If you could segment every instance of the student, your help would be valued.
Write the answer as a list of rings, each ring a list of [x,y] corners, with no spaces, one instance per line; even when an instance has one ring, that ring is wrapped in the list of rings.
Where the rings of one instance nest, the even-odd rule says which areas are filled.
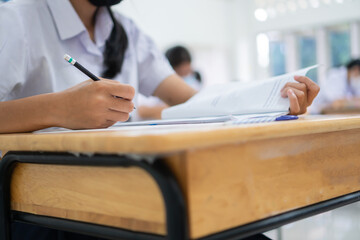
[[[132,21],[120,15],[114,15],[104,6],[106,2],[112,5],[122,0],[26,0],[15,0],[1,5],[0,10],[0,71],[1,75],[0,88],[0,111],[4,113],[0,119],[0,133],[25,132],[55,126],[75,129],[108,127],[119,121],[126,121],[133,108],[136,93],[139,92],[146,96],[155,95],[169,105],[183,103],[196,93],[175,74],[163,56],[157,49],[152,41],[138,29]],[[303,114],[319,91],[318,86],[306,77],[298,77],[299,83],[290,83],[282,94],[290,99],[291,114]],[[92,81],[75,68],[64,61],[62,57],[66,53],[71,55],[95,74],[113,80]],[[114,94],[125,99],[114,98]]]
[[[191,63],[192,62],[192,58],[189,50],[182,46],[176,46],[167,50],[165,54],[170,64],[175,71],[177,75],[181,77],[185,82],[195,90],[199,91],[202,83],[200,73],[193,71]],[[137,113],[140,120],[161,119],[161,114],[163,110],[170,107],[162,101],[156,97],[145,97],[141,95],[139,97],[139,104]]]
[[[118,121],[126,121],[134,107],[135,95],[139,92],[147,96],[156,95],[170,105],[182,103],[195,94],[194,90],[184,83],[182,79],[176,75],[161,52],[157,50],[153,42],[137,28],[131,20],[119,15],[114,15],[105,7],[100,7],[108,1],[100,0],[14,0],[0,6],[0,72],[2,76],[0,83],[0,109],[3,114],[0,123],[0,132],[26,132],[53,126],[75,129],[108,127]],[[94,82],[78,70],[62,59],[66,52],[96,75],[111,79]],[[114,98],[113,95],[125,98],[124,99]],[[120,2],[116,0],[112,4]]]
[[[138,91],[147,96],[153,95],[158,97],[169,105],[175,105],[186,101],[197,92],[190,87],[178,76],[174,73],[164,56],[159,52],[152,41],[138,29],[132,21],[118,14],[113,14],[106,4],[113,5],[118,3],[122,0],[14,0],[0,5],[0,113],[0,133],[26,132],[54,126],[76,129],[109,127],[118,121],[126,121],[133,109]],[[292,114],[303,114],[319,92],[319,87],[307,77],[296,77],[297,83],[288,83],[280,94],[290,99],[290,110]],[[31,239],[29,231],[36,240],[47,239],[75,239],[83,239],[78,236],[72,237],[59,237],[64,235],[60,232],[56,233],[35,227],[21,226],[14,224],[15,239]],[[95,74],[107,78],[100,81],[87,80],[87,77],[75,68],[64,61],[63,56],[66,52]]]
[[[196,90],[200,90],[202,84],[201,77],[199,73],[193,70],[192,65],[192,58],[190,53],[189,50],[182,46],[176,46],[171,48],[166,51],[165,55],[169,61],[170,64],[177,74],[185,80],[185,82]]]
[[[352,108],[356,107],[360,109],[360,59],[354,59],[344,66],[339,67],[331,69],[328,74],[326,81],[321,86],[322,90],[318,97],[311,108],[311,113],[317,113],[321,112],[324,108],[328,109],[339,110],[346,108]]]

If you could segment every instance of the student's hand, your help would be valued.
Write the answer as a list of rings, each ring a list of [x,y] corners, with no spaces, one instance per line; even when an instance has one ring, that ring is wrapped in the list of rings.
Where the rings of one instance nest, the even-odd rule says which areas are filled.
[[[281,96],[285,98],[289,98],[290,102],[290,115],[298,115],[306,113],[308,105],[310,106],[320,90],[320,87],[310,79],[304,76],[295,76],[294,78],[298,83],[288,83],[282,88],[281,92]]]
[[[354,98],[346,99],[347,98],[343,99],[336,100],[330,104],[330,106],[331,108],[336,110],[345,109],[352,109],[350,108],[356,109],[360,108],[360,99],[358,98]]]
[[[336,100],[329,106],[333,109],[334,109],[338,110],[346,107],[350,107],[351,103],[352,102],[347,99],[338,99],[340,100]]]
[[[129,117],[129,113],[133,111],[134,107],[132,100],[134,98],[135,92],[134,88],[129,85],[122,84],[118,82],[111,80],[102,79],[101,81],[88,80],[62,92],[56,93],[56,114],[55,113],[57,126],[73,129],[107,128],[118,121],[127,121]],[[114,96],[123,97],[121,98],[115,98]]]

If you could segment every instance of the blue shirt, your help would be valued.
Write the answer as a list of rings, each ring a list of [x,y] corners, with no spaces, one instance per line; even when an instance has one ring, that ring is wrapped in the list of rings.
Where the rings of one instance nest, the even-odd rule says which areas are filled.
[[[114,24],[105,8],[100,9],[96,18],[95,33],[95,43],[90,37],[78,15],[68,0],[14,0],[0,5],[0,101],[22,98],[39,94],[62,91],[88,79],[88,77],[63,59],[64,54],[69,54],[96,75],[100,76],[103,71],[103,53],[106,41],[109,37]],[[152,40],[138,29],[136,25],[129,19],[119,14],[115,14],[116,18],[123,26],[127,34],[129,43],[125,56],[122,72],[116,76],[114,80],[131,85],[139,92],[147,96],[151,95],[163,80],[174,73],[166,58],[157,48]]]

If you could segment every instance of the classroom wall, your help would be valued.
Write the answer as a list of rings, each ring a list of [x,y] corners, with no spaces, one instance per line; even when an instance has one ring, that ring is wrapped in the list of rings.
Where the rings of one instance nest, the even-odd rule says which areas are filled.
[[[226,22],[227,16],[226,8],[227,4],[226,1],[212,0],[159,0],[133,0],[129,1],[125,1],[114,8],[125,15],[129,16],[162,47],[166,47],[175,43],[182,42],[186,44],[213,45],[224,45],[229,39],[227,35]]]
[[[319,2],[319,8],[314,8],[310,6],[305,10],[299,8],[296,12],[288,11],[264,22],[260,22],[254,18],[254,12],[260,2],[266,2],[266,0],[153,0],[130,0],[118,5],[115,9],[130,17],[147,33],[152,37],[163,51],[167,48],[176,44],[183,44],[193,51],[196,68],[202,72],[207,85],[217,83],[237,80],[248,81],[268,77],[270,73],[267,69],[259,67],[257,59],[256,35],[263,32],[274,31],[279,31],[289,35],[293,32],[304,29],[320,29],[325,26],[340,23],[346,23],[360,19],[360,0],[314,0]],[[296,61],[288,59],[288,71],[296,67]],[[282,2],[286,4],[294,0],[274,0],[270,2]]]
[[[164,51],[168,48],[175,45],[180,44],[187,46],[193,53],[195,68],[201,72],[207,84],[219,82],[224,82],[231,78],[229,67],[230,62],[229,57],[230,48],[232,39],[229,37],[230,29],[228,19],[228,5],[227,1],[211,0],[150,0],[133,0],[126,1],[115,7],[116,10],[130,17],[137,23],[140,28],[153,38],[161,50]]]

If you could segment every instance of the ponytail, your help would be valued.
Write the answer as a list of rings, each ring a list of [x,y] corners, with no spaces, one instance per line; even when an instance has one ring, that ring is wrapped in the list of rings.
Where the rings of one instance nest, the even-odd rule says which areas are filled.
[[[104,60],[103,64],[105,68],[104,72],[102,73],[102,77],[111,79],[115,77],[117,74],[121,73],[125,55],[125,52],[128,46],[128,39],[125,31],[123,27],[115,18],[110,6],[107,6],[109,13],[114,24],[111,34],[108,40],[106,41],[105,50],[103,54]]]

